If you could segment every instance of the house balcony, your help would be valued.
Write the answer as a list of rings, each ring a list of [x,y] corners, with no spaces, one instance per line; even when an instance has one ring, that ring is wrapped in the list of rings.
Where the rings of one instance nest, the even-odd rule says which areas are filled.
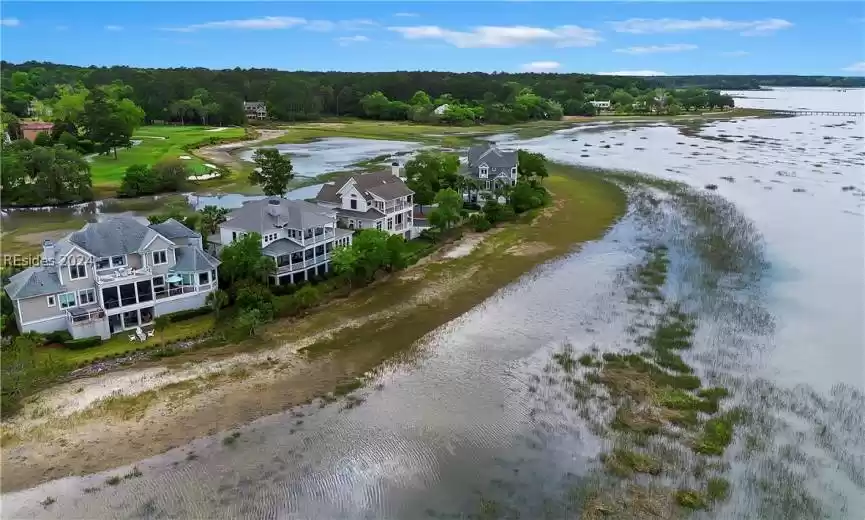
[[[308,259],[298,260],[285,263],[277,266],[277,275],[282,275],[309,268],[319,265],[330,260],[331,258],[331,253],[324,253],[326,254],[317,255]]]
[[[101,274],[98,271],[95,276],[97,285],[104,285],[112,283],[120,283],[133,280],[140,277],[150,277],[153,275],[152,270],[149,266],[136,269],[126,267],[117,269],[109,273]]]
[[[94,322],[105,318],[105,311],[101,307],[95,306],[91,306],[89,307],[78,307],[66,310],[66,314],[68,323],[73,326],[81,326],[88,325]]]
[[[413,204],[408,202],[407,202],[399,202],[391,204],[385,204],[383,208],[378,208],[383,210],[387,214],[413,208]]]

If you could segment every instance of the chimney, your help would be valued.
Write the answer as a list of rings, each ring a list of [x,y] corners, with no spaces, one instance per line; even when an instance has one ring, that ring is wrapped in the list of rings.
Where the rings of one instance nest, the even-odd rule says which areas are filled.
[[[402,175],[402,170],[398,161],[394,161],[391,165],[391,171],[393,175],[401,179],[403,178]]]
[[[43,243],[42,265],[48,267],[49,269],[53,269],[55,265],[56,257],[56,247],[55,242],[49,239],[45,239]]]

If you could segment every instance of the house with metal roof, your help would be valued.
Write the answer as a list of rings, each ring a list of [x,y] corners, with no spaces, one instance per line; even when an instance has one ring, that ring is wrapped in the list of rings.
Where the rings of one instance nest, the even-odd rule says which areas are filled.
[[[217,269],[219,261],[202,250],[202,236],[172,218],[160,224],[146,225],[131,217],[115,217],[96,223],[92,223],[56,242],[44,240],[41,265],[29,268],[12,276],[5,290],[13,302],[18,329],[23,332],[35,331],[45,333],[67,329],[75,338],[99,336],[105,339],[116,333],[150,324],[156,316],[205,306],[207,295],[218,288]]]
[[[413,192],[405,183],[399,163],[393,162],[390,171],[349,175],[324,184],[315,198],[316,203],[335,212],[341,224],[348,229],[360,229],[369,228],[383,230],[391,234],[398,234],[407,239],[414,238],[415,233],[413,219]]]
[[[226,221],[220,224],[219,233],[208,239],[218,250],[250,233],[258,233],[261,237],[262,254],[273,258],[278,268],[271,282],[277,284],[298,283],[329,271],[331,253],[335,247],[351,245],[352,231],[337,228],[337,217],[335,211],[304,201],[272,197],[264,200],[248,202],[228,214]]]
[[[478,195],[495,193],[497,186],[515,186],[518,178],[518,154],[517,150],[505,151],[500,149],[490,142],[474,146],[468,149],[466,165],[463,171],[464,175],[474,180],[477,189],[467,190],[463,197],[472,202],[480,202],[484,199]]]

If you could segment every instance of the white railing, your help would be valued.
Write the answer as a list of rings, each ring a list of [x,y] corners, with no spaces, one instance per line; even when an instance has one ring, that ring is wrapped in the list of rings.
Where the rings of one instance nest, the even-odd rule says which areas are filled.
[[[105,318],[105,311],[101,308],[89,312],[86,314],[74,315],[68,310],[66,311],[67,319],[72,325],[83,325],[88,324],[95,320]]]
[[[410,208],[411,204],[404,202],[398,202],[390,205],[386,204],[384,208],[385,213],[391,213],[402,210]]]
[[[315,266],[329,260],[330,260],[331,253],[323,253],[325,254],[317,255],[312,258],[291,263],[286,265],[280,266],[276,269],[278,274],[283,274],[290,272]]]
[[[152,276],[152,270],[150,266],[137,269],[129,268],[119,268],[113,273],[103,275],[97,274],[95,276],[97,284],[102,285],[115,282],[119,282],[143,276]]]

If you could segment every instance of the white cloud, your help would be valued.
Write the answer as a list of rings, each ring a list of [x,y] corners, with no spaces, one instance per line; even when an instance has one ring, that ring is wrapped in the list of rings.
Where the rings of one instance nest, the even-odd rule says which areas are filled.
[[[649,70],[621,70],[623,71],[605,72],[597,72],[596,75],[619,76],[664,76],[668,75],[664,72]]]
[[[790,28],[794,25],[786,20],[776,18],[757,20],[747,20],[739,21],[705,17],[692,20],[665,18],[659,19],[635,18],[611,22],[613,29],[617,32],[636,34],[646,34],[704,30],[717,30],[738,31],[743,35],[751,36],[769,34],[778,30]]]
[[[865,61],[862,61],[851,64],[850,66],[841,69],[848,72],[854,72],[865,73]]]
[[[7,27],[16,27],[20,25],[21,25],[21,23],[19,19],[15,18],[3,18],[5,19],[0,19],[0,26]]]
[[[550,72],[555,70],[561,67],[561,63],[554,61],[537,61],[529,63],[521,65],[521,70],[528,72]]]
[[[740,57],[749,55],[750,53],[747,51],[741,50],[737,50],[739,51],[728,51],[719,53],[723,56],[728,57]]]
[[[643,54],[660,53],[682,52],[685,51],[696,50],[699,46],[691,44],[666,44],[664,45],[642,46],[637,46],[617,49],[613,52],[639,55]]]
[[[394,17],[413,18],[420,16],[418,15],[420,14],[409,12],[398,12],[393,14]]]
[[[327,32],[335,30],[344,30],[346,31],[367,29],[374,26],[379,25],[375,22],[367,19],[357,19],[353,20],[343,20],[339,21],[321,20],[313,20],[303,24],[303,27],[308,30],[322,32]]]
[[[548,44],[558,47],[586,47],[595,45],[602,40],[597,31],[593,29],[587,29],[572,25],[565,25],[552,28],[546,28],[523,26],[485,26],[475,27],[468,31],[457,31],[446,29],[436,26],[423,26],[389,27],[389,30],[402,34],[404,38],[411,40],[430,39],[438,39],[460,48],[507,48],[537,44]]]
[[[178,32],[192,32],[205,29],[229,29],[252,30],[265,30],[284,29],[301,25],[306,24],[307,20],[295,17],[267,16],[267,17],[244,19],[229,20],[208,22],[180,27],[165,28],[164,30]]]
[[[117,32],[123,30],[123,27],[118,25],[105,25],[103,30]]]
[[[356,43],[361,43],[370,41],[369,37],[362,35],[357,35],[353,36],[350,36],[335,38],[335,41],[341,46],[347,46],[352,45]]]

